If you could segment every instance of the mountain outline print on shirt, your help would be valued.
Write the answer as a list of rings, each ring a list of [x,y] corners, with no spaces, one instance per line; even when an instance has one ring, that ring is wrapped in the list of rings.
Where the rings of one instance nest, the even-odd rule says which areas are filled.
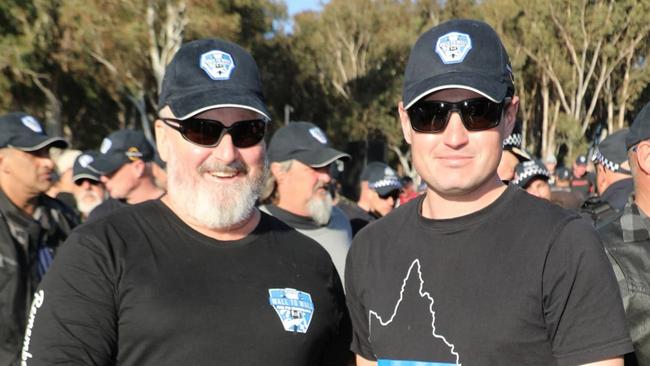
[[[434,366],[461,365],[459,355],[455,350],[455,346],[442,335],[437,332],[435,323],[434,298],[424,288],[420,260],[416,258],[411,264],[403,280],[398,299],[391,314],[382,316],[373,310],[369,310],[369,340],[373,345],[378,340],[383,339],[400,340],[396,342],[392,342],[390,354],[377,355],[379,366]],[[428,316],[431,317],[430,327],[422,327],[423,323],[427,324]],[[422,318],[426,312],[427,318]],[[430,338],[430,343],[426,338]]]

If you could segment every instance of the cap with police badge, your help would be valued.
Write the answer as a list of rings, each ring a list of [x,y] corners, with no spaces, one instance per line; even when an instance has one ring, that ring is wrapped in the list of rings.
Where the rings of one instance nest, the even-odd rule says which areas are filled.
[[[79,180],[84,179],[88,179],[93,181],[100,182],[101,173],[97,170],[92,167],[93,163],[100,153],[94,150],[90,150],[84,152],[77,157],[74,162],[73,169],[73,177],[72,179],[75,183]]]
[[[624,128],[609,135],[601,142],[597,146],[592,157],[593,162],[601,165],[605,168],[613,172],[618,172],[626,174],[632,174],[629,170],[620,166],[627,161],[627,151],[625,142],[626,138],[629,133],[629,129]]]
[[[401,182],[395,171],[386,164],[381,162],[370,162],[364,169],[361,175],[361,181],[368,181],[368,187],[377,192],[380,196],[384,196],[396,190],[400,190],[402,186]]]
[[[515,178],[510,182],[519,186],[525,189],[534,178],[539,178],[543,179],[547,181],[550,179],[550,173],[541,160],[537,159],[532,160],[523,162],[518,164],[515,169]]]
[[[160,109],[168,106],[176,119],[183,120],[207,110],[224,107],[238,107],[254,111],[268,119],[270,115],[265,105],[259,72],[256,62],[250,54],[238,45],[224,40],[216,39],[204,39],[190,42],[183,45],[178,51],[166,69],[158,104]]]
[[[587,165],[588,160],[586,155],[582,154],[581,154],[576,157],[575,162],[576,165]]]
[[[100,153],[91,164],[92,168],[102,173],[102,175],[110,175],[125,164],[136,160],[151,161],[154,156],[154,148],[146,138],[143,132],[129,129],[122,129],[112,133],[103,140],[100,149]]]
[[[460,20],[456,19],[442,23],[421,35],[413,47],[406,67],[403,92],[404,109],[408,109],[419,100],[429,94],[439,90],[451,88],[461,88],[476,92],[495,102],[502,102],[506,96],[514,95],[513,74],[508,55],[497,33],[486,23],[474,20]]]
[[[635,118],[629,130],[629,134],[626,138],[626,147],[628,150],[635,145],[644,140],[650,139],[650,102],[644,106],[640,112]]]
[[[68,147],[68,143],[61,137],[51,137],[46,134],[41,126],[40,122],[32,116],[21,112],[13,112],[0,117],[0,148],[6,147],[10,147],[29,152],[38,150],[47,146],[52,146],[64,149]]]
[[[271,139],[267,151],[270,162],[280,162],[294,159],[314,168],[318,168],[326,166],[339,159],[349,159],[350,155],[330,147],[326,136],[322,130],[314,124],[309,122],[292,122],[287,125],[277,130]]]

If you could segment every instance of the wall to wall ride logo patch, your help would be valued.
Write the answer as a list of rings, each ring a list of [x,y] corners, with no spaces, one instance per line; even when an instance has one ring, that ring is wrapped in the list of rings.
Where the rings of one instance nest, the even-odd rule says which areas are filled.
[[[435,48],[436,53],[439,55],[444,64],[450,64],[461,63],[465,58],[471,49],[472,47],[472,42],[470,37],[468,34],[456,32],[450,32],[438,38]]]
[[[219,50],[214,50],[202,54],[200,58],[200,66],[212,80],[226,80],[230,79],[232,73],[236,66],[232,57],[230,54]]]
[[[273,307],[278,315],[286,331],[300,333],[306,333],[309,327],[314,311],[314,306],[310,294],[305,292],[290,288],[282,289],[269,289],[269,302]]]

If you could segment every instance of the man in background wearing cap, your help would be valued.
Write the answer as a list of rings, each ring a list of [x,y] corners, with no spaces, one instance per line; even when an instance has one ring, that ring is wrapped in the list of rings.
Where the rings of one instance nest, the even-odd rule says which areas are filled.
[[[44,301],[32,305],[33,323],[29,338],[25,338],[22,357],[30,366],[59,364],[164,366],[169,365],[276,365],[281,366],[344,365],[348,357],[349,325],[341,284],[328,254],[316,243],[275,218],[260,212],[255,206],[266,172],[264,135],[269,114],[264,104],[258,69],[254,59],[238,45],[223,40],[198,40],[183,45],[167,67],[159,99],[159,118],[155,122],[157,148],[168,169],[168,192],[163,198],[129,206],[106,217],[80,226],[66,243],[39,289]]]
[[[595,180],[593,174],[588,172],[587,169],[588,160],[586,155],[582,154],[577,156],[573,164],[572,170],[571,185],[572,190],[581,194],[583,201],[595,193]]]
[[[596,186],[599,196],[591,197],[584,202],[581,209],[582,213],[586,215],[593,221],[595,226],[599,226],[606,222],[625,206],[628,201],[630,195],[634,189],[634,185],[629,166],[625,141],[629,131],[626,127],[608,136],[597,146],[592,159],[596,167]]]
[[[271,173],[267,178],[265,196],[263,200],[266,204],[260,207],[263,211],[276,217],[303,234],[313,239],[328,251],[342,281],[344,277],[345,259],[351,242],[352,232],[348,219],[341,209],[333,205],[332,199],[328,187],[331,182],[330,165],[340,159],[350,159],[349,155],[330,147],[325,133],[313,123],[305,122],[293,122],[276,131],[269,144],[268,152]]]
[[[557,159],[555,155],[551,153],[549,153],[544,160],[544,164],[549,172],[550,174],[550,178],[548,182],[550,186],[556,185],[555,184],[555,180],[557,165]]]
[[[352,349],[358,356],[358,365],[390,364],[513,365],[576,365],[592,363],[599,365],[622,365],[622,355],[632,350],[615,279],[595,231],[580,217],[546,201],[535,198],[513,185],[505,186],[497,174],[504,138],[511,132],[519,104],[507,54],[496,32],[488,24],[471,20],[453,20],[438,25],[421,36],[412,49],[406,69],[402,102],[398,106],[404,138],[410,144],[415,169],[428,185],[426,193],[361,231],[355,238],[348,257],[346,273],[347,299],[354,330]]]
[[[54,179],[52,186],[46,193],[48,196],[56,198],[72,208],[76,206],[73,193],[74,188],[74,184],[72,180],[72,170],[75,159],[81,154],[81,150],[69,149],[65,149],[58,154],[53,160],[55,164]]]
[[[101,181],[101,174],[91,166],[95,159],[99,155],[99,151],[86,151],[77,157],[74,163],[72,179],[74,183],[73,193],[75,198],[76,204],[82,220],[86,220],[91,212],[105,200],[106,196],[106,192],[103,184]]]
[[[166,192],[156,185],[152,166],[155,152],[153,147],[146,138],[143,132],[129,129],[122,129],[112,133],[103,140],[100,149],[100,153],[90,166],[101,173],[101,180],[109,194],[111,198],[95,208],[89,216],[87,220],[94,220],[107,215],[113,211],[127,205],[137,204],[145,201],[159,198]]]
[[[556,168],[555,183],[551,188],[551,201],[556,204],[567,209],[579,211],[580,208],[584,200],[581,193],[574,192],[571,187],[571,171],[565,167]]]
[[[341,208],[349,218],[352,229],[353,236],[370,222],[386,215],[393,210],[400,196],[400,191],[402,187],[401,183],[394,170],[390,168],[387,164],[380,162],[370,162],[364,169],[360,177],[360,191],[359,198],[356,204],[343,202],[336,206]]]
[[[523,162],[517,165],[514,179],[512,181],[513,184],[517,185],[532,195],[543,199],[550,200],[551,198],[551,193],[550,186],[548,182],[550,178],[550,173],[544,164],[538,159],[535,159]]]
[[[54,164],[50,158],[49,151],[51,147],[67,148],[67,143],[61,138],[47,136],[38,121],[33,117],[24,113],[11,113],[0,117],[0,365],[12,365],[17,362],[27,321],[29,306],[36,288],[49,266],[58,247],[65,239],[77,223],[74,213],[60,201],[49,197],[44,193],[52,186]]]
[[[634,343],[636,360],[626,359],[626,365],[650,365],[650,222],[648,215],[650,211],[650,102],[642,109],[633,122],[624,142],[628,152],[628,161],[634,184],[634,195],[619,214],[607,224],[598,228],[616,275],[622,296],[631,337]]]

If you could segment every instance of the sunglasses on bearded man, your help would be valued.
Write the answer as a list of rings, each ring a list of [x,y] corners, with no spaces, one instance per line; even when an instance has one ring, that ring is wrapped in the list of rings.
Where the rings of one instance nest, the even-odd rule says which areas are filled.
[[[161,118],[162,121],[170,127],[178,131],[185,140],[203,147],[214,147],[218,145],[222,138],[226,133],[230,134],[234,146],[240,148],[245,148],[253,146],[259,143],[265,135],[267,119],[256,119],[239,121],[227,127],[221,121],[194,117],[183,120],[169,118]]]

